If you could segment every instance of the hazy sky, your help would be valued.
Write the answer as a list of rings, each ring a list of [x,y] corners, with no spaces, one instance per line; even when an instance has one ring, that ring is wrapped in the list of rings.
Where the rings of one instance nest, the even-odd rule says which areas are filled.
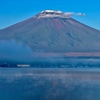
[[[24,20],[31,17],[40,12],[43,10],[49,9],[60,10],[64,12],[71,12],[80,13],[78,12],[84,13],[87,15],[83,17],[75,16],[72,17],[75,19],[76,19],[81,22],[85,24],[95,28],[99,30],[100,30],[100,0],[0,0],[0,29],[4,28],[16,23]]]

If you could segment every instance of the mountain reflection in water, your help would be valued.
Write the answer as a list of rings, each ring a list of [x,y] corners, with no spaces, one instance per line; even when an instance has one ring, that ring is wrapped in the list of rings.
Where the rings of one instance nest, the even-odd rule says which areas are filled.
[[[2,69],[1,67],[0,72],[0,100],[100,100],[100,69],[61,69],[34,69],[30,68],[22,69]]]

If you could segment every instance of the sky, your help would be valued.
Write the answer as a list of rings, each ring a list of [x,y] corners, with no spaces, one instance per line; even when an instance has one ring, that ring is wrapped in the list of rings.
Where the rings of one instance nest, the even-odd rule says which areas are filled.
[[[44,10],[50,9],[51,10],[59,10],[63,12],[67,12],[84,13],[87,15],[85,16],[73,16],[73,18],[87,25],[97,29],[100,30],[100,0],[0,0],[0,29],[2,29],[12,25],[19,22],[27,19],[34,16],[35,15],[40,12]]]

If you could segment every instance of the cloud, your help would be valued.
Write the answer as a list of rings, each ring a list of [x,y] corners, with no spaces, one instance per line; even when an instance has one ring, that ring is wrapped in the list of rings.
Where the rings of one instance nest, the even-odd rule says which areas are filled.
[[[63,14],[66,16],[69,17],[76,15],[75,14],[74,12],[67,12]]]
[[[77,13],[76,16],[86,16],[86,14],[84,13]]]
[[[86,16],[86,14],[84,13],[79,12],[81,13],[79,13],[71,12],[68,12],[64,13],[64,16],[68,17],[75,16]]]

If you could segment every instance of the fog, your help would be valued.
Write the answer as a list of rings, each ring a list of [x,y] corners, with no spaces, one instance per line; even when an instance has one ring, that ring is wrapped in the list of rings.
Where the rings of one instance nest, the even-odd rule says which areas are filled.
[[[26,45],[23,44],[19,42],[17,42],[13,40],[8,41],[6,40],[2,40],[4,41],[0,41],[0,59],[9,60],[7,59],[12,60],[24,60],[30,57],[31,57],[32,52],[30,48]]]
[[[74,66],[77,65],[83,65],[81,64],[88,65],[99,65],[100,63],[100,58],[88,58],[90,57],[86,58],[84,57],[82,58],[83,57],[80,58],[76,57],[78,58],[73,57],[69,58],[70,57],[64,57],[61,55],[60,55],[56,57],[49,56],[45,57],[42,56],[46,54],[45,53],[44,50],[35,50],[35,51],[31,49],[28,45],[23,44],[20,42],[13,40],[8,40],[10,41],[5,40],[1,40],[3,41],[0,41],[0,60],[1,62],[4,61],[2,62],[7,61],[12,61],[10,62],[14,61],[27,62],[31,63],[32,62],[42,62],[46,63],[45,62],[56,64],[70,64]]]

